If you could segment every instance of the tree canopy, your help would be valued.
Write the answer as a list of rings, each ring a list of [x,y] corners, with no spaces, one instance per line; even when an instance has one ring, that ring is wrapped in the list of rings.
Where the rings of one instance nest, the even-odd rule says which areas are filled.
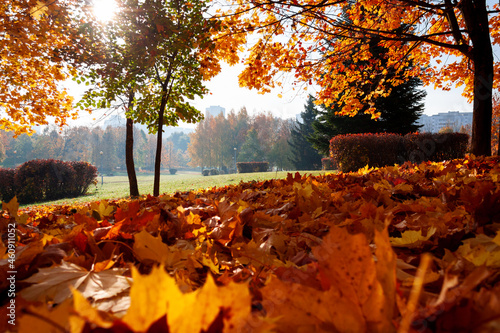
[[[418,89],[421,85],[419,78],[409,78],[407,81],[393,88],[388,96],[377,98],[373,103],[376,110],[381,116],[377,119],[373,119],[369,114],[359,113],[353,116],[346,116],[338,115],[340,107],[333,103],[330,107],[320,106],[317,112],[317,117],[312,124],[313,130],[308,139],[313,145],[317,149],[324,155],[329,155],[329,142],[332,137],[343,134],[364,133],[380,133],[384,132],[389,133],[405,134],[418,131],[421,126],[416,123],[423,110],[423,105],[422,100],[426,95],[425,91]]]
[[[218,73],[218,59],[210,56],[216,45],[212,37],[217,32],[217,20],[211,20],[205,16],[208,6],[208,1],[191,2],[182,0],[171,1],[149,0],[144,1],[130,0],[118,1],[121,14],[115,22],[104,26],[94,25],[93,30],[99,32],[91,39],[97,43],[90,43],[90,52],[95,52],[99,56],[81,57],[82,62],[90,64],[89,71],[83,79],[87,79],[92,83],[94,88],[88,91],[84,99],[86,105],[105,105],[120,98],[129,100],[127,107],[127,118],[146,125],[151,133],[157,133],[158,138],[155,171],[154,194],[158,196],[162,146],[162,133],[164,125],[177,125],[179,121],[193,123],[202,119],[202,113],[189,103],[197,96],[201,97],[208,92],[203,81]],[[105,44],[95,49],[94,45]]]
[[[492,43],[498,44],[500,40],[498,11],[499,5],[488,6],[485,0],[452,1],[448,0],[428,1],[399,0],[323,1],[304,0],[252,1],[234,1],[234,8],[224,13],[233,24],[233,29],[243,34],[257,33],[258,39],[245,59],[246,67],[239,77],[241,85],[264,92],[281,85],[280,77],[286,72],[293,74],[296,83],[314,84],[320,87],[316,101],[327,106],[336,103],[341,106],[340,115],[352,115],[369,105],[365,112],[375,117],[381,116],[375,111],[372,101],[379,97],[388,95],[393,87],[400,84],[410,77],[419,76],[425,84],[433,84],[435,88],[450,89],[453,85],[466,87],[464,93],[474,104],[474,116],[472,136],[472,153],[482,155],[491,155],[491,99],[493,86],[497,87],[499,81],[494,76],[494,67],[498,70],[500,63],[493,60]],[[375,41],[376,45],[387,50],[383,58],[374,57],[367,40]],[[403,70],[411,64],[419,64],[410,71]],[[369,83],[372,87],[368,93],[362,87]],[[399,74],[387,79],[385,74],[389,72]],[[345,59],[351,59],[352,64],[346,66]],[[340,17],[343,11],[347,17],[347,21]],[[355,66],[360,61],[364,66]]]
[[[63,61],[62,53],[78,47],[79,40],[75,36],[79,1],[73,0],[51,1],[29,0],[5,0],[0,3],[0,74],[0,120],[0,129],[12,131],[17,135],[24,133],[32,133],[34,126],[48,124],[48,118],[52,117],[55,123],[62,127],[71,118],[75,118],[77,114],[72,109],[73,98],[59,85],[73,73],[73,68],[70,63]]]

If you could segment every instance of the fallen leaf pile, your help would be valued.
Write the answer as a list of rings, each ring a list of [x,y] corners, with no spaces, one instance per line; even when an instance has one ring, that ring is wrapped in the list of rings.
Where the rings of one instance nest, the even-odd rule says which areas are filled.
[[[4,205],[0,222],[3,244],[0,249],[0,280],[2,292],[2,317],[8,314],[8,271],[16,270],[16,326],[2,323],[1,331],[38,332],[269,332],[492,332],[500,330],[500,157],[470,158],[440,163],[405,164],[401,166],[361,170],[355,173],[318,176],[291,174],[285,179],[256,182],[157,197],[148,196],[135,200],[109,200],[77,206],[50,206],[19,210],[15,201]],[[8,266],[7,231],[9,223],[16,223],[17,237],[15,268]]]

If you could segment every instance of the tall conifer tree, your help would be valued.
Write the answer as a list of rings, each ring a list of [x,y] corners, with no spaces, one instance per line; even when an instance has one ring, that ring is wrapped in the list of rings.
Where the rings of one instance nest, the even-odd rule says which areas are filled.
[[[417,78],[411,78],[406,82],[394,88],[389,96],[377,99],[375,103],[375,109],[382,114],[378,120],[371,119],[371,116],[366,114],[358,114],[355,116],[341,116],[336,114],[337,109],[333,107],[325,108],[318,112],[318,116],[312,125],[314,131],[309,140],[313,147],[323,154],[328,155],[329,151],[329,142],[332,137],[342,134],[369,133],[378,133],[382,132],[404,134],[417,131],[422,125],[415,124],[425,108],[422,100],[426,95],[424,90],[418,89],[422,82]]]
[[[365,105],[363,110],[354,116],[343,116],[336,114],[345,107],[335,102],[327,108],[323,107],[313,124],[314,133],[310,136],[309,140],[318,151],[325,155],[329,155],[329,142],[332,137],[342,134],[369,133],[378,133],[383,132],[403,134],[417,131],[421,126],[416,124],[416,122],[424,110],[423,100],[427,93],[419,87],[423,85],[419,78],[413,77],[406,79],[400,75],[396,75],[387,69],[379,73],[365,73],[365,75],[378,77],[380,81],[389,82],[394,79],[406,80],[396,87],[390,86],[391,93],[385,97],[380,97],[375,100],[373,106],[380,115],[378,120],[372,119],[371,115],[362,113],[373,105]],[[386,50],[379,46],[376,39],[366,41],[373,55],[380,58],[382,63],[386,62],[385,56]],[[350,60],[346,60],[345,66],[358,66],[361,72],[363,69],[364,62],[354,63]],[[365,94],[370,94],[373,89],[373,85],[361,83],[362,88]],[[411,65],[404,70],[412,70]]]
[[[248,131],[245,142],[243,144],[240,152],[237,158],[238,162],[259,162],[264,161],[264,153],[258,139],[258,132],[253,128]]]
[[[291,138],[289,142],[292,152],[292,157],[290,160],[297,170],[313,170],[321,168],[321,156],[308,140],[308,139],[314,132],[312,125],[316,118],[317,111],[314,104],[314,98],[310,95],[305,106],[305,110],[300,115],[301,117],[301,121],[297,121],[291,131]]]

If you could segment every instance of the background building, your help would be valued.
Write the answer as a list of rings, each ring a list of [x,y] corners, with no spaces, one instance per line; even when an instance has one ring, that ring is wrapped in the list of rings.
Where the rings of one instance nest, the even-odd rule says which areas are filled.
[[[424,132],[428,132],[437,133],[441,129],[445,127],[450,127],[454,131],[460,131],[461,127],[468,125],[472,125],[472,119],[473,113],[469,112],[449,111],[450,112],[439,113],[435,115],[422,115],[417,122],[418,124],[423,125],[420,131]]]
[[[205,115],[206,117],[210,116],[215,117],[220,114],[222,114],[224,118],[225,116],[225,108],[224,108],[220,106],[211,106],[207,108],[206,109]]]

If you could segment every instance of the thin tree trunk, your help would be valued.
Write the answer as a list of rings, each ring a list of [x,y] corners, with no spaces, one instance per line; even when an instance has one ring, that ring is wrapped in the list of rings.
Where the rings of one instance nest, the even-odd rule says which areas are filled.
[[[492,102],[493,76],[493,53],[489,31],[489,23],[485,0],[465,0],[463,3],[463,11],[465,20],[473,46],[472,51],[472,60],[474,64],[474,90],[473,113],[472,138],[472,153],[477,156],[491,156]]]
[[[154,181],[153,194],[155,196],[159,196],[160,178],[161,160],[162,140],[163,126],[164,114],[168,98],[168,96],[165,92],[162,97],[161,102],[159,113],[158,125],[157,140],[156,154],[155,161]]]
[[[160,105],[159,114],[157,134],[157,142],[155,162],[154,180],[153,193],[154,196],[159,196],[160,178],[161,160],[162,142],[162,138],[164,119],[164,115],[166,106],[175,80],[172,76],[174,63],[178,53],[178,50],[175,50],[171,57],[171,61],[168,68],[166,78],[163,82],[158,69],[155,65],[156,74],[158,82],[162,84],[162,96]]]
[[[130,195],[131,197],[135,197],[139,196],[138,184],[136,175],[135,168],[133,153],[133,121],[131,118],[127,118],[126,129],[126,164],[128,177],[129,181]]]
[[[134,142],[133,135],[133,119],[127,117],[126,126],[126,165],[128,178],[129,180],[130,196],[135,197],[139,196],[139,193],[134,161],[133,152],[133,146]],[[129,93],[128,104],[127,106],[128,110],[132,109],[135,93],[132,88]]]

